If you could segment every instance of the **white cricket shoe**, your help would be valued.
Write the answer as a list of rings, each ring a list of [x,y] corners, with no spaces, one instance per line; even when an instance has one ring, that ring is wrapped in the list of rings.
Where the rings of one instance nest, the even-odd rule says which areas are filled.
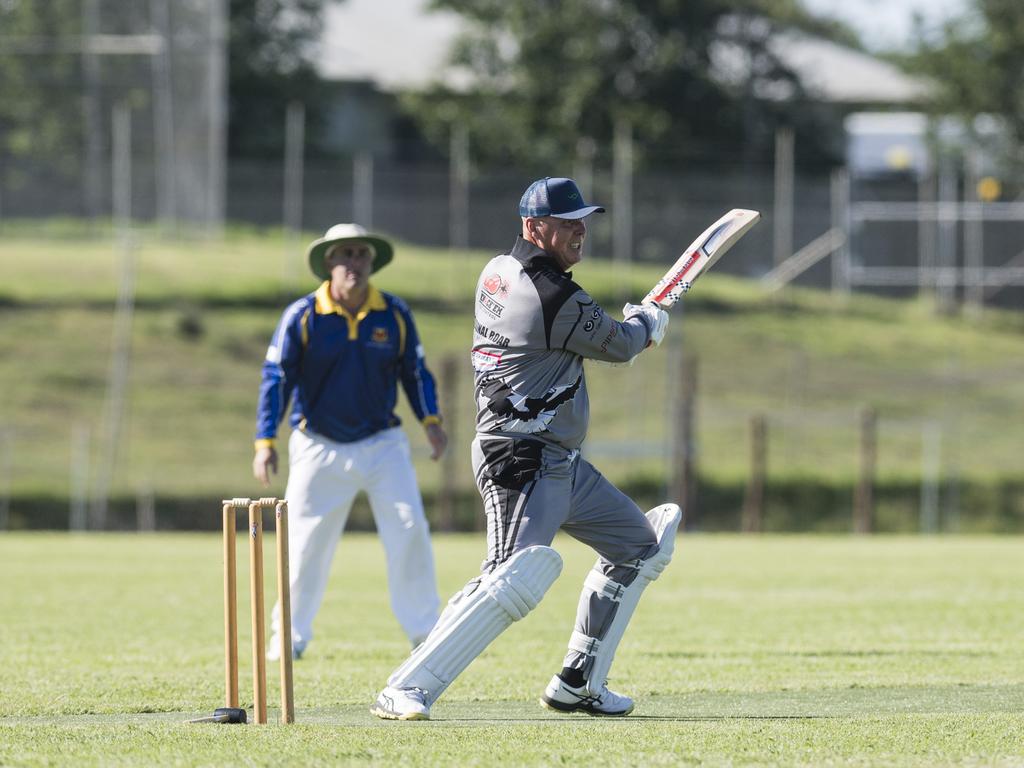
[[[280,648],[281,642],[279,636],[275,634],[271,638],[268,644],[265,656],[268,661],[275,662],[280,659]],[[292,650],[292,656],[293,660],[297,660],[301,658],[306,645],[297,643],[293,639]]]
[[[371,713],[383,719],[402,720],[428,720],[430,716],[430,708],[426,701],[424,692],[417,688],[403,689],[389,686],[380,692],[375,702],[370,709]]]
[[[609,690],[605,682],[599,695],[595,696],[591,695],[584,686],[577,688],[566,684],[557,673],[551,680],[539,702],[547,708],[562,712],[581,711],[594,716],[625,716],[634,710],[634,703],[632,699]]]

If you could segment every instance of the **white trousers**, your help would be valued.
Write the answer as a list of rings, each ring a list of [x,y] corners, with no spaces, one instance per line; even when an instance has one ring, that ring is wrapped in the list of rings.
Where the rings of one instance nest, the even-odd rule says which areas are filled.
[[[413,646],[427,636],[437,619],[440,604],[428,526],[411,459],[409,443],[402,429],[395,427],[353,443],[337,443],[319,435],[293,430],[289,442],[289,474],[286,492],[289,511],[289,556],[293,643],[297,651],[303,650],[313,635],[312,624],[322,602],[329,575],[331,563],[357,492],[367,492],[375,524],[385,550],[391,609]],[[273,612],[273,630],[280,632],[279,604]]]

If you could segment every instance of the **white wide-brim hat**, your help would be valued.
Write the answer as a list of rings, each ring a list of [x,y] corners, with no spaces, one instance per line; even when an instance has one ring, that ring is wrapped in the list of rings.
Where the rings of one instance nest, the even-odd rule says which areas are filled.
[[[325,265],[324,260],[327,250],[335,244],[350,243],[362,243],[370,245],[375,251],[371,272],[376,272],[390,262],[393,256],[393,248],[390,242],[379,236],[368,233],[364,227],[353,223],[339,223],[328,229],[324,236],[311,243],[307,250],[308,263],[313,273],[321,279],[328,280],[331,276]]]

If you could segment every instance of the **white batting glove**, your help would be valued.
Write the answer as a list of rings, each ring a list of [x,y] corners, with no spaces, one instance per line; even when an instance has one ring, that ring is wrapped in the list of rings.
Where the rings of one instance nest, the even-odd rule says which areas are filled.
[[[659,346],[665,335],[669,319],[669,314],[659,306],[652,304],[645,304],[637,305],[628,303],[623,306],[624,319],[634,316],[641,316],[649,330],[649,345]]]

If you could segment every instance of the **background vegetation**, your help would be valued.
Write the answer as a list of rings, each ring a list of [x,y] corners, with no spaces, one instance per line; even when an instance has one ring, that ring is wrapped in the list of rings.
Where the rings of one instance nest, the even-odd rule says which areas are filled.
[[[853,486],[858,473],[859,411],[869,404],[879,412],[878,529],[915,530],[919,522],[923,451],[937,450],[943,526],[965,530],[1021,530],[1024,526],[1024,499],[1014,418],[1024,404],[1024,323],[1019,314],[991,311],[979,318],[931,316],[923,303],[856,296],[837,304],[828,295],[807,290],[769,296],[755,283],[711,274],[674,313],[666,344],[641,356],[632,368],[588,367],[594,418],[584,453],[643,504],[663,501],[676,468],[672,447],[683,352],[697,359],[696,455],[700,481],[690,526],[736,530],[749,468],[749,420],[755,413],[767,415],[769,430],[768,530],[849,530]],[[259,370],[266,345],[284,305],[315,286],[294,245],[276,232],[238,229],[221,241],[166,241],[141,231],[135,252],[136,308],[132,330],[127,418],[114,478],[114,525],[134,527],[137,496],[155,495],[158,527],[215,526],[219,497],[258,494],[249,468]],[[57,223],[40,240],[37,228],[7,227],[0,242],[0,378],[6,394],[0,409],[0,450],[6,443],[9,466],[0,461],[0,491],[8,490],[12,526],[67,526],[74,431],[89,430],[95,473],[110,369],[113,319],[122,253],[110,239],[61,238]],[[441,375],[444,358],[453,356],[457,399],[443,404],[452,429],[459,526],[479,524],[479,506],[469,469],[468,448],[473,423],[470,296],[487,253],[431,250],[400,244],[395,263],[379,274],[378,286],[405,297],[413,307],[434,374]],[[635,266],[623,279],[605,262],[592,260],[577,268],[576,277],[609,309],[643,295],[659,274],[659,268]],[[401,412],[413,443],[420,477],[434,520],[444,467],[427,460],[424,438],[403,402]],[[283,495],[283,473],[270,492]],[[368,524],[360,510],[352,523]]]
[[[797,74],[772,50],[771,41],[785,30],[799,30],[855,46],[854,36],[839,24],[814,17],[797,0],[679,0],[657,3],[628,1],[605,4],[568,0],[546,7],[541,15],[529,0],[494,3],[487,0],[433,0],[434,7],[462,15],[466,29],[449,55],[452,63],[472,73],[473,87],[467,90],[440,85],[406,95],[406,106],[423,132],[439,146],[446,147],[452,125],[463,127],[469,133],[474,161],[484,166],[541,161],[550,165],[587,152],[585,146],[610,147],[619,120],[631,123],[639,146],[637,162],[641,167],[685,166],[702,161],[730,165],[770,155],[777,126],[793,126],[802,160],[836,165],[842,154],[841,113],[809,99]],[[726,48],[734,56],[730,65],[722,65]],[[726,68],[735,82],[723,83]]]

